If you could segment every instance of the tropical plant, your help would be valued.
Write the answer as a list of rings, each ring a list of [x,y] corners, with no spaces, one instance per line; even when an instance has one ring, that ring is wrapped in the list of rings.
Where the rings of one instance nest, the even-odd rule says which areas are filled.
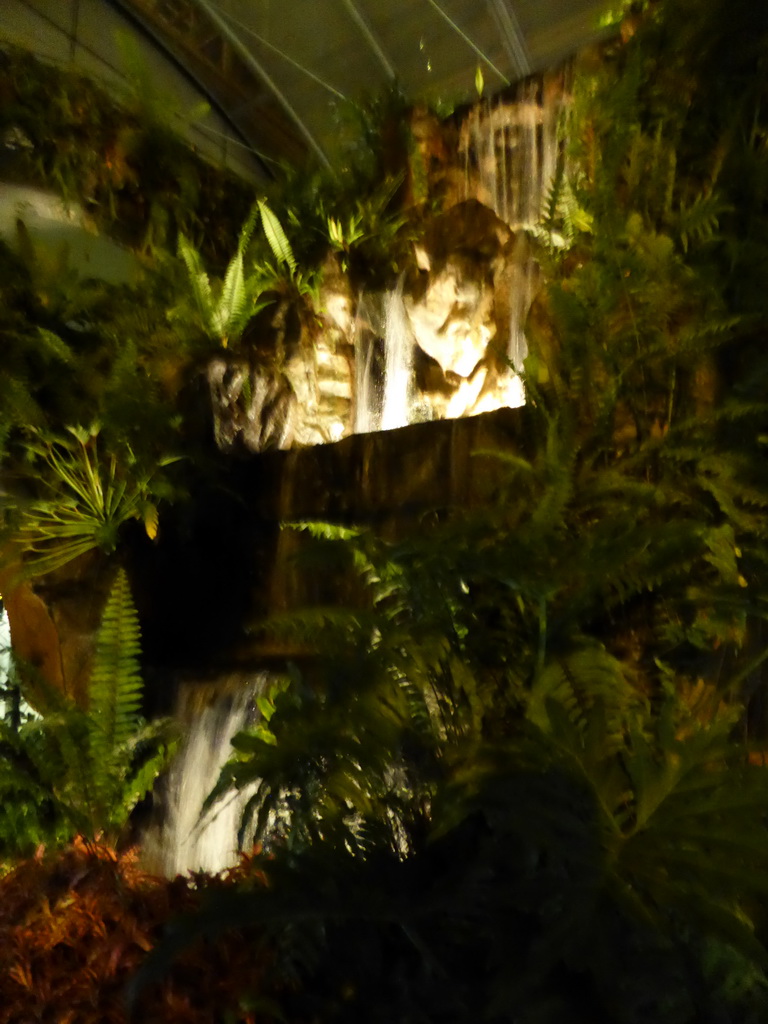
[[[153,501],[153,479],[158,470],[174,461],[170,456],[162,459],[147,472],[140,469],[130,448],[126,447],[122,460],[113,454],[107,460],[100,454],[97,443],[100,426],[96,423],[88,429],[77,427],[69,428],[74,440],[34,433],[27,445],[29,456],[40,459],[39,481],[47,496],[36,500],[16,502],[18,516],[11,535],[25,557],[24,570],[31,574],[44,574],[59,568],[94,548],[110,554],[116,549],[120,527],[130,519],[142,519],[148,536],[155,537],[158,526],[157,508]]]
[[[228,346],[230,339],[236,343],[249,320],[264,303],[258,304],[258,298],[262,291],[258,275],[244,276],[244,258],[255,224],[255,211],[252,211],[241,230],[236,253],[229,262],[224,278],[215,297],[209,276],[203,267],[200,255],[183,234],[179,235],[178,246],[179,254],[186,267],[194,305],[194,312],[200,327],[206,335],[216,340],[224,347]]]
[[[316,306],[319,302],[318,288],[319,282],[319,271],[305,270],[299,269],[290,243],[280,222],[264,200],[259,200],[257,204],[265,237],[275,262],[261,261],[256,263],[256,272],[260,277],[263,289],[298,297],[308,297]]]
[[[289,241],[279,220],[264,199],[259,199],[241,229],[236,253],[229,263],[220,286],[215,290],[198,253],[182,233],[179,237],[179,254],[185,263],[192,294],[194,317],[198,325],[207,336],[216,340],[225,348],[232,342],[237,344],[249,320],[272,300],[269,293],[285,291],[316,297],[315,277],[299,270]],[[265,260],[253,262],[251,273],[245,274],[246,254],[258,219],[275,263]],[[184,305],[173,312],[176,317],[184,317],[185,309]]]
[[[258,757],[270,780],[299,790],[282,808],[313,822],[258,862],[270,882],[266,890],[206,894],[200,911],[146,962],[135,989],[164,977],[191,939],[212,941],[247,924],[266,929],[276,953],[275,977],[295,985],[282,1004],[291,1019],[452,1020],[489,1019],[560,1022],[596,1019],[625,1024],[653,1019],[680,1024],[719,1019],[758,1022],[768,1007],[767,952],[755,932],[756,912],[768,880],[765,770],[751,765],[731,734],[739,712],[711,692],[690,703],[672,686],[659,701],[619,700],[605,685],[606,665],[598,654],[580,653],[562,661],[559,678],[536,686],[518,723],[502,742],[479,744],[468,726],[457,732],[456,703],[445,689],[434,706],[454,711],[452,731],[438,716],[426,730],[421,699],[399,713],[396,685],[371,715],[370,689],[340,707],[296,687],[288,706],[278,695],[268,728],[278,743],[258,748],[253,733],[235,743],[241,758]],[[422,791],[413,788],[403,766],[422,780]],[[264,820],[273,843],[280,820]],[[389,734],[385,738],[381,711],[389,712]],[[290,713],[301,702],[303,716]]]
[[[408,214],[397,208],[393,201],[405,178],[402,173],[388,178],[367,197],[356,199],[352,205],[352,212],[345,215],[341,210],[336,214],[326,213],[326,234],[333,250],[340,254],[342,270],[359,276],[374,272],[385,276],[395,274],[401,267],[405,250],[414,233],[404,230],[409,220]],[[340,206],[337,200],[331,208]]]
[[[171,756],[173,745],[168,722],[159,719],[147,725],[141,717],[142,684],[139,669],[139,627],[125,571],[119,570],[107,602],[97,639],[88,690],[88,704],[84,709],[47,685],[29,668],[21,667],[22,690],[28,692],[41,713],[24,722],[2,725],[2,752],[3,827],[2,838],[4,859],[15,853],[25,854],[40,843],[55,845],[79,835],[89,842],[103,836],[111,843],[119,838],[137,802],[144,797]]]
[[[0,244],[0,266],[2,270],[0,326],[5,370],[0,388],[3,407],[0,422],[0,456],[4,486],[11,494],[32,496],[40,486],[35,475],[48,476],[48,483],[57,484],[44,458],[29,447],[50,445],[50,440],[66,433],[70,424],[101,422],[101,444],[121,454],[123,463],[162,461],[164,452],[176,444],[182,417],[175,402],[192,355],[181,347],[166,318],[169,284],[163,267],[130,284],[118,285],[81,276],[70,264],[66,246],[52,248],[32,239],[19,221],[15,249]]]

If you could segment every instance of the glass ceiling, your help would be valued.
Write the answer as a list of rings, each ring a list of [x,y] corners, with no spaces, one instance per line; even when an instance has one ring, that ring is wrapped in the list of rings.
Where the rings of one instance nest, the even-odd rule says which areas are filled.
[[[535,71],[554,65],[599,35],[599,18],[607,0],[2,0],[4,12],[0,34],[51,59],[75,62],[108,77],[120,76],[119,59],[115,54],[114,33],[129,30],[156,64],[160,58],[211,104],[213,115],[208,120],[208,134],[228,138],[252,177],[268,177],[275,160],[300,161],[313,152],[323,161],[332,160],[340,105],[396,82],[409,98],[426,100],[444,110],[477,98],[477,72],[479,67],[487,96]]]

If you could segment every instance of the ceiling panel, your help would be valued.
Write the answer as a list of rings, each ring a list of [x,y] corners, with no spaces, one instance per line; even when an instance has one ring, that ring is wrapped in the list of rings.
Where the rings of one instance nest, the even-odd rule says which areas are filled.
[[[160,59],[169,60],[188,72],[190,82],[230,124],[218,129],[220,136],[230,135],[235,146],[259,156],[262,172],[274,166],[274,161],[300,162],[313,150],[323,159],[332,153],[338,132],[339,104],[381,91],[394,77],[410,99],[424,99],[444,109],[474,100],[476,72],[480,66],[486,95],[500,91],[527,72],[553,66],[597,36],[599,15],[606,5],[605,0],[0,0],[0,6],[9,2],[22,13],[28,8],[50,15],[40,26],[56,23],[67,53],[58,45],[61,60],[75,59],[67,54],[102,54],[105,69],[119,63],[114,36],[115,14],[123,17]],[[112,18],[83,18],[78,12],[100,9]],[[51,49],[46,37],[38,33],[42,49]]]

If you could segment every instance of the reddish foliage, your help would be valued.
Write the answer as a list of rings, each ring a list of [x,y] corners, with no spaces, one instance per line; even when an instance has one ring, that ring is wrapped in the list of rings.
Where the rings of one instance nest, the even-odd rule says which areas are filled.
[[[220,879],[201,876],[169,880],[149,875],[139,867],[134,853],[118,854],[108,846],[77,842],[62,852],[25,861],[0,880],[0,1024],[128,1024],[123,1002],[125,984],[158,940],[170,918],[198,907],[203,890],[249,879],[260,885],[266,881],[251,857],[243,857],[240,866]],[[229,1010],[240,1024],[256,1024],[255,1015],[237,1010],[237,994],[263,992],[271,964],[269,952],[260,948],[257,934],[230,933],[216,942],[189,946],[159,985],[146,995],[137,1018],[148,1024],[209,1024]]]

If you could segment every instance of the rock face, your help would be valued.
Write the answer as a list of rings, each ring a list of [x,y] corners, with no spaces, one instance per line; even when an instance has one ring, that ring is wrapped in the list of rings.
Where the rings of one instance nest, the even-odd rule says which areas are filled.
[[[259,451],[328,443],[353,433],[392,428],[425,420],[451,419],[524,404],[523,386],[516,374],[527,354],[525,324],[540,280],[527,233],[534,229],[561,152],[558,127],[567,89],[566,74],[557,73],[525,82],[512,96],[477,105],[451,121],[442,123],[420,107],[411,114],[412,151],[405,201],[436,204],[442,212],[427,220],[423,236],[414,246],[411,267],[384,292],[358,292],[333,255],[326,260],[314,310],[303,300],[282,299],[254,319],[244,339],[245,357],[216,356],[208,370],[217,443],[224,451]]]
[[[451,419],[523,404],[523,389],[510,362],[510,341],[527,315],[533,279],[525,236],[516,236],[494,212],[473,199],[458,203],[432,221],[415,253],[415,266],[388,290],[353,295],[348,281],[332,263],[320,291],[320,313],[297,316],[285,302],[253,323],[249,331],[258,337],[258,347],[247,355],[220,354],[209,362],[208,373],[217,444],[223,451],[259,451],[327,443],[355,433],[395,428],[417,421]]]
[[[165,686],[176,677],[213,681],[233,671],[259,671],[287,653],[267,645],[257,629],[267,616],[312,604],[344,601],[346,583],[337,575],[317,574],[296,557],[303,549],[306,535],[280,526],[284,523],[309,520],[373,526],[386,537],[418,524],[425,515],[445,514],[454,508],[474,508],[494,499],[505,475],[504,463],[479,453],[491,450],[521,453],[526,447],[526,409],[501,409],[489,414],[456,420],[416,424],[389,431],[349,436],[336,443],[263,453],[232,462],[230,475],[220,490],[197,496],[193,509],[166,518],[158,543],[152,543],[137,528],[129,559],[133,589],[141,619],[144,651],[159,685]]]

